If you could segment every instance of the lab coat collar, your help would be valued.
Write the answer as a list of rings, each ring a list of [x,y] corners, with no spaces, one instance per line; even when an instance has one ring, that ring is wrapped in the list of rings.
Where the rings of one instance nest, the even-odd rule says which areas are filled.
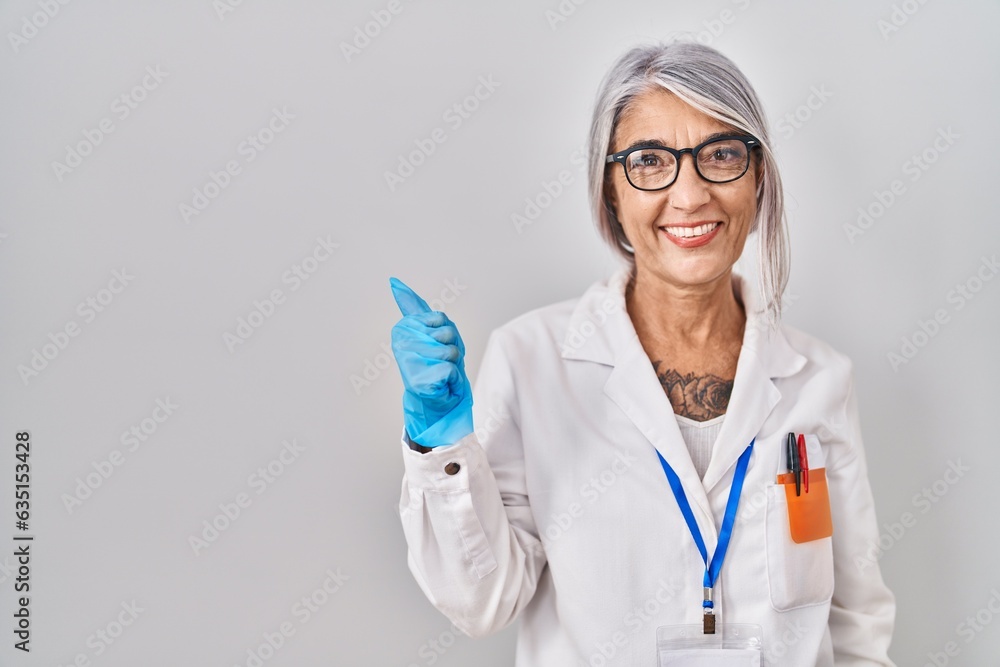
[[[709,510],[708,494],[728,473],[782,397],[772,379],[792,375],[805,366],[806,358],[791,346],[780,328],[770,332],[763,317],[761,300],[742,275],[732,272],[734,295],[744,305],[747,319],[730,401],[704,480],[700,479],[682,438],[671,404],[637,335],[625,304],[625,289],[633,268],[625,265],[604,280],[594,283],[578,301],[572,313],[562,349],[562,358],[590,361],[613,366],[603,392],[617,404],[676,471],[694,508],[699,506],[710,527],[715,523]]]

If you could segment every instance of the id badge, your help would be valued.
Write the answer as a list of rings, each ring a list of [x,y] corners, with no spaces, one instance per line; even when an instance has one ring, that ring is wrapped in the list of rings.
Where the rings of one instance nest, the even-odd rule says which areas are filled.
[[[704,634],[704,628],[701,624],[662,626],[657,629],[657,647],[658,667],[762,667],[762,627],[754,624],[723,624],[718,625],[716,634]]]

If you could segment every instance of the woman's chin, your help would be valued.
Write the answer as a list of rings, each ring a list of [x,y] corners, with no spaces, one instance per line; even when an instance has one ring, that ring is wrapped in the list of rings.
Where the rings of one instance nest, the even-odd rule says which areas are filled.
[[[673,255],[668,256],[661,253],[657,258],[655,272],[668,281],[678,285],[701,285],[713,281],[721,275],[726,273],[732,268],[732,264],[714,253],[696,257],[677,257]]]

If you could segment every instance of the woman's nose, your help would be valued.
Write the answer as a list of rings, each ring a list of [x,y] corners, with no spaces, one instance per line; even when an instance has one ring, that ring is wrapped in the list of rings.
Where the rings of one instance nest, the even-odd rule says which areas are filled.
[[[670,204],[675,208],[692,211],[710,200],[709,184],[697,173],[694,163],[694,158],[689,154],[682,154],[678,166],[678,173],[676,179],[667,190]]]

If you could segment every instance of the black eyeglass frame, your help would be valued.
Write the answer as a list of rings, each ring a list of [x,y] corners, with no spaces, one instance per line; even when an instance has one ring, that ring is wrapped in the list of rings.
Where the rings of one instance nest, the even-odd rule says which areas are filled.
[[[696,173],[704,180],[711,183],[728,183],[743,177],[749,169],[752,149],[761,147],[761,143],[756,137],[746,134],[735,134],[715,137],[692,148],[676,149],[656,144],[645,144],[637,146],[606,156],[606,163],[621,163],[627,180],[632,187],[642,191],[657,191],[667,188],[675,182],[680,170],[681,156],[686,153],[691,154]],[[739,175],[724,181],[713,181],[704,176],[698,167],[697,154],[703,147],[716,142],[735,139],[742,141],[747,148],[747,163],[743,171]],[[637,150],[656,149],[665,150],[674,156],[677,166],[672,180],[667,184],[657,188],[645,188],[637,186],[631,181],[625,161],[630,154]]]

